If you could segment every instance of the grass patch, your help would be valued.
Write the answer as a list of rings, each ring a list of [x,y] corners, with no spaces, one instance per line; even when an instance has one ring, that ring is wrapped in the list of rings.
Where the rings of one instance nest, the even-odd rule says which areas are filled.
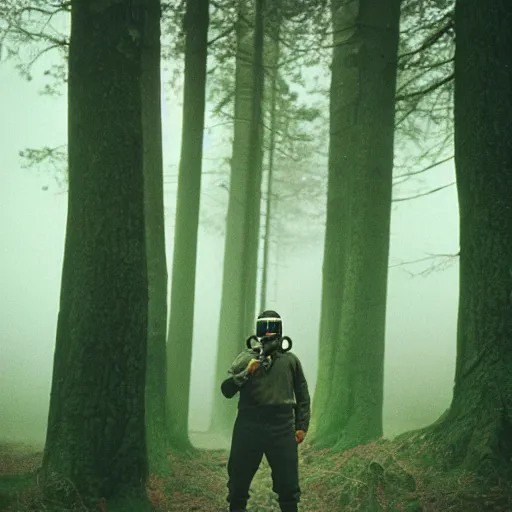
[[[21,510],[23,503],[19,500],[25,495],[36,486],[36,472],[40,465],[42,457],[42,447],[16,443],[8,444],[0,444],[0,511],[15,510]]]
[[[208,451],[198,450],[194,455],[184,458],[172,453],[168,455],[170,470],[170,474],[157,477],[152,475],[149,482],[148,491],[151,501],[158,512],[177,512],[192,511],[217,512],[226,508],[226,477],[227,453],[223,451]]]

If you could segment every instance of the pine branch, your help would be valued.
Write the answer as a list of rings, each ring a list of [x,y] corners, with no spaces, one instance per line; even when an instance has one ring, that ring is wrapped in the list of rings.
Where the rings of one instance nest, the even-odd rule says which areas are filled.
[[[454,78],[454,73],[451,74],[425,88],[400,95],[396,95],[396,101],[404,101],[402,100],[418,97],[422,97],[430,93],[452,81]]]
[[[448,18],[448,20],[438,31],[426,38],[426,40],[417,48],[409,52],[407,52],[398,56],[398,60],[400,61],[404,59],[415,55],[433,46],[437,42],[454,27],[453,15],[453,11],[442,17],[442,19]]]
[[[414,171],[398,175],[398,176],[395,177],[398,179],[406,178],[418,175],[428,171],[434,168],[450,161],[454,158],[453,154],[452,156],[446,158],[442,160],[429,165],[425,167],[418,171]]]

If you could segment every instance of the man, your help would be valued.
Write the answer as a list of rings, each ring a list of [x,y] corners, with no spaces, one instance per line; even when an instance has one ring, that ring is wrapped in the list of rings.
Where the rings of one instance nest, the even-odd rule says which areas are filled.
[[[264,454],[272,470],[273,490],[277,494],[281,512],[297,512],[300,495],[298,468],[298,444],[302,443],[308,430],[310,418],[310,398],[307,383],[299,359],[289,351],[277,350],[262,361],[256,359],[256,352],[249,349],[240,354],[233,363],[229,372],[231,376],[222,383],[221,389],[225,398],[231,398],[239,392],[238,414],[234,425],[228,469],[228,500],[231,512],[245,512],[249,496],[250,485]],[[264,347],[270,343],[280,343],[282,339],[282,320],[275,311],[265,311],[258,316],[256,335]]]

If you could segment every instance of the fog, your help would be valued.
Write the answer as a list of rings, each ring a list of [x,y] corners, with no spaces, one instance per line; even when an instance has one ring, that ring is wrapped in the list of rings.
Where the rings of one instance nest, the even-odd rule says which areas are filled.
[[[65,189],[56,182],[51,170],[23,168],[19,152],[27,147],[59,146],[66,143],[66,96],[52,97],[39,95],[41,84],[37,76],[31,83],[21,79],[10,63],[0,62],[0,240],[0,440],[40,442],[44,440],[51,379],[64,244],[67,201]],[[458,212],[455,186],[414,200],[395,203],[393,208],[387,316],[384,428],[387,436],[425,425],[436,419],[449,405],[454,374],[458,281],[457,261],[444,270],[414,276],[434,263],[429,260],[414,265],[392,266],[438,253],[456,253],[458,249]],[[213,217],[220,226],[226,213],[227,193],[212,194],[209,179],[205,174],[201,207],[204,213],[199,238],[190,422],[191,430],[207,429],[212,395],[220,391],[212,386],[219,315],[224,240],[217,227],[204,220]],[[294,340],[294,350],[301,359],[312,391],[316,380],[323,249],[322,226],[318,225],[318,242],[311,246],[280,248],[278,264],[274,250],[270,279],[269,299],[265,307],[277,310],[283,318],[284,332]],[[176,182],[174,178],[179,157],[181,111],[179,94],[166,91],[163,117],[166,184],[167,260],[171,272]],[[400,197],[441,186],[454,180],[454,168],[451,162],[422,175],[423,181],[409,182],[394,193]],[[205,137],[205,157],[213,157],[216,149],[210,139]],[[207,214],[217,207],[215,215]]]

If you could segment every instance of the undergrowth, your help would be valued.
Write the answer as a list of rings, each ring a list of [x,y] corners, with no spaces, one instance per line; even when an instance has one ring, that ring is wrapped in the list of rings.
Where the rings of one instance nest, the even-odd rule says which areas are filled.
[[[443,473],[430,455],[432,451],[426,442],[417,437],[411,436],[399,442],[383,440],[340,453],[328,450],[319,450],[305,444],[300,447],[300,467],[302,496],[300,512],[503,512],[512,511],[512,489],[504,484],[491,487],[474,475],[460,472]],[[199,450],[195,455],[186,457],[171,453],[168,457],[170,472],[161,475],[151,474],[147,484],[148,498],[156,512],[222,512],[227,510],[226,495],[226,469],[228,453],[224,450]],[[21,445],[0,445],[0,512],[109,512],[109,503],[102,499],[95,508],[86,508],[70,482],[56,481],[51,484],[72,498],[73,505],[66,508],[44,499],[37,481],[37,471],[41,462],[41,450]],[[279,510],[272,489],[269,465],[264,461],[253,482],[249,512],[275,512]]]
[[[484,480],[470,473],[458,471],[447,472],[440,470],[432,455],[434,451],[428,442],[412,434],[399,442],[382,440],[339,453],[331,450],[315,450],[307,446],[303,452],[303,463],[301,468],[304,510],[308,512],[341,511],[346,512],[371,512],[375,511],[398,512],[508,512],[512,511],[512,486],[504,484],[491,486]]]

